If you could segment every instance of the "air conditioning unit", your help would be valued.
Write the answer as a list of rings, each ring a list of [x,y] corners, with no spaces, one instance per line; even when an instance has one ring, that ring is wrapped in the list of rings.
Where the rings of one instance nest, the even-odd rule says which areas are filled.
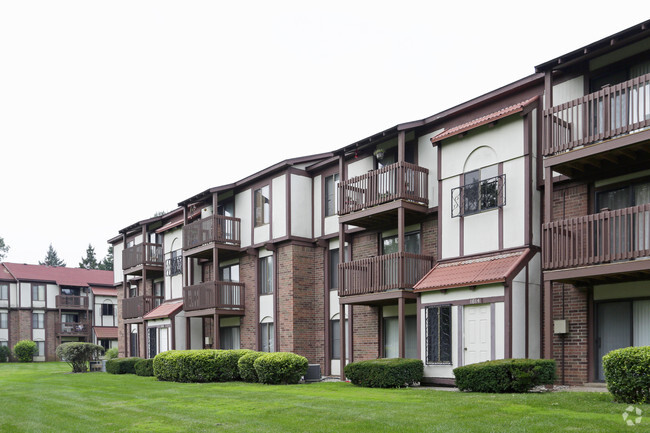
[[[308,367],[307,371],[304,376],[305,382],[317,382],[321,380],[321,371],[320,364],[309,364]]]

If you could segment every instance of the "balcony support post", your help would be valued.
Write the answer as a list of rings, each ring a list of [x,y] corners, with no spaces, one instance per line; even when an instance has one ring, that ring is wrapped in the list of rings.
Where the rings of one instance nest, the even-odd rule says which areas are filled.
[[[405,251],[405,209],[402,207],[398,207],[398,252],[402,258]],[[402,260],[398,260],[398,282],[399,288],[404,288],[405,284],[404,265],[405,259],[400,259]]]
[[[220,349],[220,338],[219,340],[220,334],[220,318],[218,313],[214,313],[213,318],[213,349]]]
[[[190,351],[191,347],[191,319],[190,317],[186,317],[186,330],[185,349]]]
[[[398,342],[399,346],[398,351],[398,356],[401,358],[405,358],[405,340],[404,336],[405,332],[405,323],[404,298],[400,296],[398,299],[398,329],[399,335]]]
[[[339,317],[340,339],[340,380],[345,382],[345,374],[344,370],[347,356],[346,351],[346,329],[345,322],[346,324],[345,315],[345,305],[341,300],[339,305],[340,309]]]

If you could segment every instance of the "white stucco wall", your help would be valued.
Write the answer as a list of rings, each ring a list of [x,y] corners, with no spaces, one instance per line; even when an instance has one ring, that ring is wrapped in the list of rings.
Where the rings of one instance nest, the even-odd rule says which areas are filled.
[[[347,178],[350,179],[356,176],[364,174],[373,169],[373,163],[374,165],[373,157],[367,157],[360,159],[348,164],[347,169],[348,173],[347,174]]]
[[[8,305],[12,308],[16,308],[18,305],[19,300],[18,299],[18,290],[17,283],[10,283],[9,288],[9,301],[10,305]]]
[[[502,284],[479,285],[475,290],[466,287],[464,288],[450,289],[445,292],[439,290],[437,291],[425,292],[421,293],[421,303],[441,303],[479,298],[495,297],[500,296],[504,296],[504,289]]]
[[[321,224],[321,219],[323,218],[322,205],[322,190],[321,192],[322,184],[322,176],[318,175],[313,178],[312,192],[313,196],[313,200],[314,212],[312,218],[314,229],[314,237],[319,237],[322,235]]]
[[[29,283],[19,282],[20,288],[20,307],[24,307],[27,308],[31,307],[31,284]]]
[[[241,219],[241,247],[246,247],[251,245],[251,229],[254,219],[251,207],[252,193],[250,189],[243,191],[235,195],[235,216]]]
[[[203,349],[204,342],[203,338],[202,319],[194,317],[190,319],[191,347],[192,350],[196,350]]]
[[[537,254],[529,263],[529,288],[528,315],[529,331],[528,336],[529,358],[539,358],[541,355],[541,295],[540,276],[541,254]]]
[[[443,130],[438,130],[420,137],[418,137],[418,166],[429,169],[428,182],[428,189],[429,207],[434,207],[438,205],[438,182],[437,155],[438,151],[437,147],[433,147],[430,141],[432,137],[439,134]]]
[[[46,305],[44,305],[48,308],[56,308],[56,296],[60,294],[60,289],[58,285],[53,284],[49,284],[47,285],[46,294]],[[35,306],[40,306],[40,304],[38,305],[35,302]]]
[[[272,234],[272,238],[276,239],[287,235],[287,227],[286,223],[287,207],[286,185],[287,179],[287,175],[282,175],[272,179],[271,194],[271,220],[273,233]],[[269,235],[264,233],[265,227],[268,231],[268,226],[255,227],[255,238],[254,243],[263,242],[270,239]]]
[[[274,318],[273,309],[273,294],[263,295],[259,296],[260,308],[259,313],[258,322],[262,320],[263,318],[268,317]]]
[[[525,304],[526,295],[525,274],[525,267],[519,274],[513,282],[512,287],[512,331],[511,335],[512,339],[512,358],[525,358],[526,350],[526,302]]]
[[[114,260],[114,283],[119,283],[123,282],[122,256],[123,246],[121,242],[114,245],[114,252],[113,256]]]
[[[525,218],[525,184],[524,180],[525,158],[521,157],[503,163],[503,171],[506,177],[506,204],[503,208],[503,244],[504,248],[508,248],[520,246],[524,244]]]
[[[574,99],[581,98],[584,94],[584,76],[579,76],[553,86],[553,106],[561,105]]]
[[[451,218],[451,190],[459,186],[459,177],[457,176],[442,181],[442,191],[440,195],[443,206],[443,211],[438,214],[438,218],[442,219],[442,236],[439,237],[439,255],[441,259],[459,256],[459,241],[460,231],[459,227],[460,218]]]
[[[186,320],[185,313],[182,309],[174,318],[174,322],[175,326],[174,328],[175,332],[175,346],[173,347],[169,346],[174,350],[185,350],[186,348],[185,341],[186,343]]]
[[[498,209],[493,209],[488,211],[482,212],[464,217],[464,254],[469,255],[484,252],[498,250]],[[504,222],[504,228],[509,227],[508,230],[512,229],[508,226]],[[443,236],[446,236],[445,229],[443,226]]]
[[[291,235],[301,237],[312,238],[312,223],[311,207],[312,200],[311,193],[312,187],[311,182],[311,178],[292,174],[291,177]]]
[[[505,307],[503,302],[496,302],[495,305],[495,349],[495,359],[503,359],[505,355]]]

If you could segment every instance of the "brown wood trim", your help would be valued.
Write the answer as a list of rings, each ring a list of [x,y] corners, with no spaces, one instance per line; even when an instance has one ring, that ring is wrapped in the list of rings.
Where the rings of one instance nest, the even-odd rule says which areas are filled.
[[[553,359],[553,354],[552,350],[553,346],[552,321],[553,314],[552,310],[552,283],[549,281],[544,281],[544,341],[544,348],[543,357],[546,359]]]
[[[437,240],[438,242],[437,255],[436,259],[439,260],[443,257],[442,226],[442,218],[443,206],[442,204],[443,200],[443,196],[441,174],[441,158],[442,154],[440,145],[432,145],[436,148],[437,154],[437,170],[438,192],[438,202],[437,206],[438,210],[437,229]]]
[[[330,255],[329,245],[322,246],[322,249],[324,251],[323,266],[324,273],[323,278],[324,321],[324,361],[324,375],[327,376],[331,374],[331,354],[330,317],[330,283],[329,279]]]
[[[528,245],[532,244],[532,224],[533,226],[532,218],[533,214],[532,201],[532,155],[531,149],[532,147],[532,118],[530,115],[526,115],[524,119],[524,204],[524,209],[525,213],[524,218],[524,244]]]
[[[499,206],[497,209],[498,213],[498,249],[501,250],[504,248],[504,225],[503,206]],[[503,162],[498,162],[498,175],[501,176],[503,175]],[[527,241],[523,243],[528,244]],[[506,187],[507,189],[507,184]]]
[[[291,237],[292,234],[292,222],[291,213],[292,209],[291,202],[291,179],[292,173],[287,171],[286,175],[285,188],[285,209],[286,215],[285,213],[286,234]],[[270,239],[274,239],[272,232],[270,235]],[[313,239],[313,230],[311,236]],[[272,220],[272,214],[271,217]]]
[[[279,294],[278,261],[279,253],[274,252],[272,256],[273,258],[273,281],[274,287],[273,294],[274,332],[275,336],[274,351],[278,352],[281,351],[280,340],[280,328],[279,305]]]
[[[461,300],[448,301],[450,300],[438,302],[420,303],[421,308],[425,308],[431,306],[446,305],[459,306],[470,305],[474,305],[471,299],[465,299]],[[492,297],[482,297],[482,304],[486,304],[500,302],[505,302],[505,296],[494,296]]]
[[[459,256],[464,256],[464,212],[461,212],[461,216],[459,218]],[[461,173],[459,177],[459,187],[465,187],[464,180],[464,173]],[[501,233],[499,230],[499,236]],[[463,206],[463,203],[460,204]],[[501,249],[501,246],[498,248]]]
[[[348,345],[350,349],[349,358],[349,362],[354,362],[354,306],[349,304],[349,308],[348,329],[348,335],[349,343]]]
[[[505,341],[504,348],[504,358],[508,359],[512,357],[512,284],[504,284],[505,297],[504,304],[504,337]]]
[[[422,359],[422,349],[421,340],[422,334],[421,330],[422,326],[421,303],[421,298],[419,295],[416,300],[416,315],[417,337],[416,335],[417,341],[417,355],[418,359]]]
[[[525,358],[529,358],[529,269],[529,264],[526,264],[525,283],[525,310],[524,314],[525,322]]]
[[[595,361],[596,356],[595,353],[595,342],[597,337],[596,335],[595,318],[596,316],[594,308],[593,287],[588,290],[588,297],[587,320],[588,325],[587,334],[587,360],[588,382],[594,382],[597,376],[596,369],[597,369],[597,365]]]

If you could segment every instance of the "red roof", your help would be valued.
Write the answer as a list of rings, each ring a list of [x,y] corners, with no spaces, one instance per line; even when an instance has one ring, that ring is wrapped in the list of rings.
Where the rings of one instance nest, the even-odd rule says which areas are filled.
[[[15,281],[15,280],[9,272],[4,266],[0,266],[0,280],[2,280]]]
[[[93,327],[95,334],[98,339],[117,339],[118,337],[118,328],[116,327]]]
[[[414,291],[427,291],[488,284],[493,283],[504,282],[508,279],[514,277],[528,261],[531,255],[529,248],[505,253],[500,253],[469,259],[459,259],[436,264],[414,287]]]
[[[43,265],[35,265],[11,263],[1,263],[16,279],[30,281],[43,281],[54,282],[59,285],[85,287],[93,285],[98,285],[113,286],[113,271],[91,270],[77,268],[57,267],[51,267]]]
[[[458,134],[492,122],[519,112],[523,111],[524,108],[537,100],[539,96],[535,96],[531,98],[500,110],[462,124],[456,126],[446,130],[431,138],[431,142],[434,143]]]
[[[117,289],[115,288],[94,287],[93,287],[91,287],[92,293],[97,296],[117,296]]]
[[[184,220],[183,215],[179,215],[181,216],[176,218],[170,221],[161,227],[156,230],[156,233],[162,233],[171,229],[179,226],[183,224]]]
[[[155,319],[166,318],[176,314],[182,309],[183,305],[183,301],[176,301],[162,304],[143,316],[143,320],[150,320]]]

